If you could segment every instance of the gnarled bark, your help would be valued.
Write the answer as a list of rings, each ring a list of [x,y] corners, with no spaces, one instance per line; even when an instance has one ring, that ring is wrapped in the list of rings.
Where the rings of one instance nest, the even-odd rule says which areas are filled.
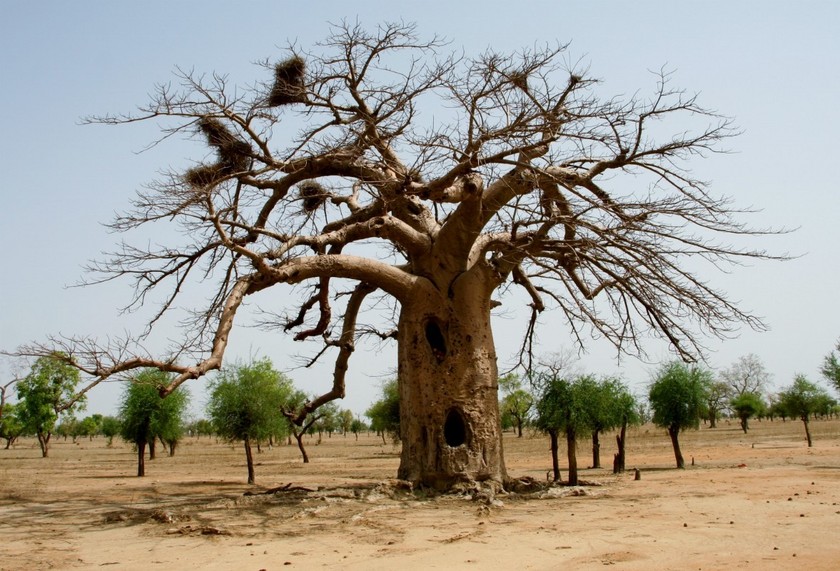
[[[432,287],[423,288],[403,303],[399,324],[399,375],[402,449],[399,477],[438,489],[444,489],[459,481],[491,480],[501,484],[506,477],[502,451],[501,427],[499,415],[496,355],[490,323],[490,299],[486,288],[475,282],[475,276],[463,275],[449,291],[439,292]]]

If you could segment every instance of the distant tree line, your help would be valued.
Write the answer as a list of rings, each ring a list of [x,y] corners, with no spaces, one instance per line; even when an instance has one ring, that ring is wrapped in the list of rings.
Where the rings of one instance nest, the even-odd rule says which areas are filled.
[[[180,441],[186,436],[212,436],[243,444],[249,483],[256,483],[253,449],[296,441],[304,463],[310,461],[302,437],[317,434],[317,444],[337,433],[358,435],[369,430],[398,444],[400,437],[399,379],[395,378],[382,384],[380,396],[365,412],[370,424],[330,402],[302,418],[296,413],[309,396],[295,387],[291,379],[275,369],[268,358],[225,366],[210,384],[210,398],[206,408],[207,418],[186,421],[190,395],[181,388],[162,398],[162,389],[172,381],[169,375],[156,369],[141,370],[127,380],[116,417],[96,414],[78,418],[86,403],[86,394],[76,391],[80,374],[57,356],[37,358],[28,375],[0,386],[0,435],[8,449],[22,436],[35,436],[43,457],[47,457],[54,436],[78,442],[79,438],[107,437],[107,447],[118,434],[137,450],[137,476],[144,476],[146,449],[153,460],[159,443],[173,456]],[[615,430],[617,451],[613,459],[613,472],[625,471],[627,427],[651,421],[666,431],[672,443],[677,468],[686,467],[678,438],[684,430],[699,428],[702,422],[714,429],[721,418],[735,418],[746,434],[753,419],[802,420],[808,446],[812,446],[810,420],[839,414],[838,402],[824,388],[800,374],[778,392],[770,392],[770,375],[756,355],[746,355],[716,375],[710,369],[677,361],[665,363],[654,373],[644,398],[633,394],[620,377],[599,377],[574,370],[566,361],[555,356],[522,377],[511,373],[498,378],[502,429],[513,429],[519,438],[527,428],[549,436],[553,479],[561,482],[559,454],[561,441],[565,441],[569,485],[578,484],[577,443],[585,437],[591,444],[592,468],[601,467],[601,437]],[[821,368],[822,377],[840,392],[840,342],[825,358]],[[17,402],[10,402],[11,389],[16,388]]]

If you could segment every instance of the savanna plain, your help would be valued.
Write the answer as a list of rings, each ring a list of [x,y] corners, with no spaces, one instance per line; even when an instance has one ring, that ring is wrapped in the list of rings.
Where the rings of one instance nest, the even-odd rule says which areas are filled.
[[[116,440],[110,448],[104,438],[54,442],[49,458],[41,459],[36,441],[22,440],[10,450],[0,450],[0,569],[223,569],[252,570],[303,569],[600,569],[606,566],[629,570],[780,569],[840,569],[840,419],[811,421],[815,447],[807,448],[802,422],[754,421],[748,435],[734,421],[682,433],[681,442],[687,469],[675,470],[672,448],[665,431],[647,424],[628,433],[626,474],[612,475],[612,435],[602,437],[602,469],[587,469],[592,457],[585,439],[578,444],[581,487],[552,487],[540,492],[487,495],[482,492],[440,495],[408,490],[393,478],[398,467],[398,448],[373,435],[336,435],[306,440],[312,461],[303,465],[296,446],[279,445],[256,454],[257,486],[247,486],[243,447],[207,437],[185,439],[171,458],[159,449],[157,458],[146,463],[146,477],[136,478],[136,457],[130,446]],[[545,482],[550,463],[548,440],[540,434],[505,434],[504,446],[509,476]]]

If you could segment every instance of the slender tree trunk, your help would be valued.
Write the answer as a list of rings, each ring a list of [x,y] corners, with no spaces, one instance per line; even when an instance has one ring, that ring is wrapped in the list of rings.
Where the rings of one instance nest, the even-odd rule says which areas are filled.
[[[303,442],[304,430],[299,431],[295,431],[294,434],[296,441],[297,439],[298,446],[303,458],[303,463],[309,463],[309,458],[304,446]]]
[[[810,431],[809,422],[809,416],[805,414],[802,418],[805,428],[808,447],[812,447],[812,439]]]
[[[552,457],[553,479],[555,482],[559,482],[561,478],[559,466],[559,453],[558,432],[555,430],[550,430],[549,432],[551,453]]]
[[[138,463],[137,476],[141,477],[145,476],[145,455],[146,441],[137,442],[138,459]]]
[[[251,446],[250,439],[247,435],[244,439],[244,446],[246,455],[246,459],[248,475],[248,484],[255,484],[255,472],[254,467],[253,456]]]
[[[741,428],[745,434],[748,432],[748,417],[744,416],[741,416],[740,419]]]
[[[149,452],[149,459],[152,460],[156,459],[156,440],[157,439],[153,438],[148,442]]]
[[[472,481],[495,481],[501,485],[506,478],[502,446],[502,434],[499,414],[496,355],[490,324],[490,298],[485,283],[470,270],[454,281],[445,295],[439,295],[431,288],[402,303],[398,332],[398,352],[402,450],[398,477],[437,489],[447,489],[457,482]]]
[[[679,433],[679,427],[672,426],[668,428],[668,432],[671,439],[675,455],[676,463],[678,469],[683,469],[685,466],[684,460],[681,452],[679,443],[678,439]]]
[[[517,418],[517,433],[518,431],[517,437],[522,439],[523,435],[523,421],[521,418]]]
[[[592,468],[601,468],[600,457],[600,442],[599,435],[600,431],[596,429],[592,433],[592,447],[593,461]]]
[[[576,432],[571,429],[566,430],[567,451],[569,478],[569,486],[578,486],[578,472],[576,454]]]
[[[49,447],[49,442],[51,433],[47,432],[38,432],[37,437],[42,456],[44,458],[48,457]]]
[[[710,410],[709,419],[709,427],[712,428],[716,428],[717,413],[713,410]]]
[[[177,444],[177,440],[172,440],[168,442],[169,450],[169,456],[172,457],[175,455],[175,451]]]
[[[623,473],[626,468],[626,463],[625,448],[626,436],[627,422],[626,420],[622,423],[620,433],[616,435],[617,445],[617,449],[616,460],[614,464],[614,473]]]

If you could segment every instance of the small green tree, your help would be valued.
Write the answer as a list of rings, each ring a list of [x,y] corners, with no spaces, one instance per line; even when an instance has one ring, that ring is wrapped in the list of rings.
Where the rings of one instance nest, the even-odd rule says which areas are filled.
[[[613,473],[620,473],[624,472],[626,468],[626,450],[627,430],[628,426],[640,424],[642,420],[640,413],[641,408],[637,399],[624,384],[617,380],[613,380],[613,397],[612,404],[619,419],[619,432],[616,436],[617,448],[613,463]]]
[[[303,391],[297,390],[292,392],[283,406],[283,413],[287,420],[287,424],[292,433],[295,438],[302,456],[303,463],[309,463],[309,458],[303,441],[303,437],[313,426],[320,419],[320,414],[318,410],[309,413],[302,419],[294,412],[302,409],[303,405],[307,402],[309,397]]]
[[[360,419],[354,418],[349,429],[354,433],[356,441],[357,439],[358,441],[359,433],[367,429],[367,425]]]
[[[191,422],[187,425],[187,429],[191,436],[197,437],[204,436],[210,436],[215,434],[215,428],[212,421],[208,419],[201,418]]]
[[[398,382],[396,378],[383,383],[381,391],[381,398],[373,403],[364,414],[371,419],[371,429],[381,436],[384,444],[386,434],[390,435],[395,443],[400,439],[400,406]]]
[[[499,379],[499,387],[503,396],[500,405],[500,409],[503,425],[515,426],[517,432],[517,436],[521,438],[523,435],[523,427],[530,421],[530,413],[534,406],[534,397],[529,391],[525,389],[521,381],[517,375],[509,374]]]
[[[223,368],[219,376],[210,386],[211,394],[206,410],[218,435],[232,441],[242,441],[244,445],[249,484],[255,484],[255,474],[252,450],[252,442],[284,434],[287,430],[287,424],[282,414],[282,408],[294,391],[292,381],[284,375],[274,369],[270,359],[262,359],[247,365],[236,365]]]
[[[100,428],[100,433],[107,438],[107,447],[111,447],[113,444],[113,438],[120,433],[121,425],[119,419],[113,416],[103,416]]]
[[[23,422],[20,417],[21,403],[4,403],[0,408],[0,437],[6,441],[5,449],[10,449],[19,436],[23,434],[25,427]]]
[[[748,423],[750,418],[761,415],[768,409],[760,395],[752,392],[746,392],[735,397],[730,401],[730,405],[738,418],[739,418],[741,427],[744,433],[748,433]]]
[[[717,424],[717,420],[720,414],[731,400],[732,396],[732,390],[729,383],[722,381],[712,382],[708,388],[706,403],[706,411],[710,428],[716,428]]]
[[[352,425],[354,418],[353,412],[348,409],[344,409],[339,412],[338,418],[338,424],[345,438],[351,430]]]
[[[824,389],[809,381],[803,374],[797,374],[792,385],[779,394],[778,406],[791,418],[799,418],[804,423],[808,447],[812,447],[812,440],[809,423],[811,415],[819,411],[830,397]]]
[[[137,477],[145,476],[145,449],[148,444],[150,448],[150,459],[154,458],[151,454],[151,449],[156,439],[160,438],[172,442],[176,441],[183,432],[183,415],[188,403],[188,394],[185,389],[180,388],[172,392],[165,398],[160,397],[160,389],[171,381],[169,374],[154,369],[147,369],[141,371],[127,384],[121,400],[119,416],[121,423],[120,433],[123,439],[134,444],[137,448],[138,467]]]
[[[537,403],[537,412],[536,427],[549,434],[554,481],[560,481],[558,445],[559,435],[564,432],[566,439],[569,477],[568,483],[573,486],[578,484],[578,473],[576,453],[577,435],[592,429],[592,417],[587,404],[592,388],[598,382],[590,375],[581,375],[571,380],[565,379],[549,371],[537,374],[537,383],[541,388],[541,396]]]
[[[679,443],[679,432],[689,428],[698,428],[702,409],[707,398],[707,390],[711,383],[712,376],[710,371],[696,366],[689,366],[681,362],[674,361],[663,365],[649,391],[649,398],[653,411],[653,421],[656,425],[667,429],[673,445],[677,468],[682,469],[685,465]]]
[[[76,430],[78,436],[88,437],[90,441],[101,432],[101,424],[103,420],[103,415],[99,414],[93,414],[82,419],[78,424],[77,431]]]
[[[339,409],[335,402],[329,402],[321,406],[317,409],[318,417],[313,425],[318,434],[318,444],[321,444],[323,432],[327,432],[330,438],[332,434],[338,428],[339,422]]]
[[[831,351],[825,358],[821,370],[821,372],[825,379],[833,385],[836,390],[840,391],[840,359],[835,351]],[[840,352],[840,341],[837,341],[836,350]]]
[[[72,415],[74,411],[84,409],[85,395],[77,395],[75,391],[80,379],[79,370],[65,363],[57,355],[37,358],[29,374],[17,383],[18,398],[21,405],[19,417],[24,426],[24,430],[36,434],[43,457],[48,457],[50,439],[55,427],[60,414]]]
[[[600,453],[600,435],[604,432],[620,427],[625,420],[630,421],[630,411],[623,408],[629,403],[621,399],[627,391],[618,379],[606,378],[597,380],[592,377],[585,377],[580,379],[579,393],[588,414],[592,440],[592,468],[601,468]]]

